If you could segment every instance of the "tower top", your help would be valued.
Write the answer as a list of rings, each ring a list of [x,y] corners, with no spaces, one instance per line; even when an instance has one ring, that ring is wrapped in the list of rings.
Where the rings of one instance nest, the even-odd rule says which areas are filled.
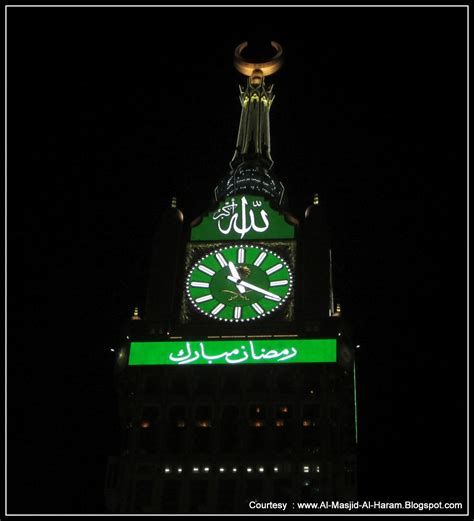
[[[243,42],[237,46],[234,53],[234,65],[239,72],[248,77],[246,88],[240,87],[241,114],[235,151],[230,162],[230,172],[219,181],[215,189],[215,198],[218,202],[232,195],[244,194],[251,194],[264,195],[278,205],[286,206],[286,199],[284,186],[273,173],[273,161],[271,155],[270,125],[269,112],[274,99],[273,86],[267,87],[265,83],[265,77],[277,72],[282,66],[282,46],[272,40],[271,45],[276,51],[274,57],[268,61],[258,62],[249,62],[240,55],[249,43]]]
[[[280,44],[272,40],[271,42],[272,47],[277,51],[274,57],[270,61],[255,63],[249,62],[243,58],[241,54],[243,50],[248,46],[248,42],[243,42],[237,46],[234,52],[234,65],[237,70],[244,75],[250,77],[250,85],[257,86],[261,84],[264,76],[269,76],[279,70],[283,63],[283,50]]]

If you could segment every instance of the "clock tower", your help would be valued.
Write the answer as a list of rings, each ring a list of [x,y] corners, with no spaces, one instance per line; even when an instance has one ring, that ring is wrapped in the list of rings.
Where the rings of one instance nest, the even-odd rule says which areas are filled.
[[[191,222],[186,221],[174,197],[156,234],[144,317],[136,310],[124,330],[116,364],[116,378],[123,438],[120,456],[110,457],[105,490],[109,511],[116,513],[244,513],[272,511],[271,503],[286,503],[286,512],[298,513],[297,501],[351,500],[356,498],[355,456],[357,427],[355,364],[350,332],[333,300],[330,240],[323,206],[316,195],[300,220],[288,210],[286,188],[274,173],[270,135],[270,109],[275,96],[266,79],[282,66],[282,47],[273,41],[275,56],[265,63],[250,63],[241,57],[246,42],[235,49],[234,65],[247,79],[245,87],[240,87],[241,114],[235,151],[227,174],[218,181],[213,191],[213,204]]]

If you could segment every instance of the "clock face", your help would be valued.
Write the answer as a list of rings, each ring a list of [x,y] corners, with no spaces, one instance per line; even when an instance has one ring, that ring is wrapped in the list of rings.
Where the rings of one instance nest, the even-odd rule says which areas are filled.
[[[202,257],[191,267],[186,282],[187,296],[197,310],[207,316],[217,320],[233,322],[242,322],[260,319],[274,312],[286,301],[292,289],[293,279],[289,266],[279,255],[263,247],[246,245],[239,245],[220,248]]]

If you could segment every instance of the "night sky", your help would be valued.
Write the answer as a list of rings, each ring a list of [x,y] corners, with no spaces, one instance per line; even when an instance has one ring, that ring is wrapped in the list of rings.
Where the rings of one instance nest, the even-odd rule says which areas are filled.
[[[446,501],[466,501],[466,229],[467,209],[466,138],[466,8],[8,8],[8,55],[7,197],[8,209],[8,512],[13,513],[104,512],[102,495],[107,456],[119,453],[118,409],[113,384],[113,361],[121,327],[136,305],[143,307],[151,255],[151,242],[162,213],[176,194],[187,223],[208,208],[215,183],[226,173],[236,141],[239,115],[238,84],[245,81],[232,66],[233,48],[246,39],[263,53],[272,38],[283,45],[286,64],[272,79],[276,96],[271,112],[272,153],[276,173],[286,186],[291,212],[301,219],[315,191],[330,209],[336,299],[355,328],[358,351],[359,405],[359,499]]]

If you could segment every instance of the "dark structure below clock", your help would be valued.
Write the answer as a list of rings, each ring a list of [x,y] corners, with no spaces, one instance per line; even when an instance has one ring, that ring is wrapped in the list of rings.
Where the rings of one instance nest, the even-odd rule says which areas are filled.
[[[122,454],[110,458],[104,489],[110,513],[188,513],[251,512],[250,500],[288,502],[288,513],[296,501],[351,500],[356,498],[356,464],[357,418],[355,364],[349,329],[333,303],[328,230],[323,209],[316,196],[301,223],[287,210],[285,188],[274,175],[270,149],[269,111],[273,100],[272,89],[265,86],[265,78],[281,66],[281,47],[272,42],[278,53],[271,62],[247,65],[236,49],[236,67],[249,76],[246,88],[241,90],[242,111],[236,148],[229,173],[216,185],[214,206],[187,226],[174,198],[156,238],[144,319],[136,311],[124,329],[116,366],[116,378],[123,435]]]

